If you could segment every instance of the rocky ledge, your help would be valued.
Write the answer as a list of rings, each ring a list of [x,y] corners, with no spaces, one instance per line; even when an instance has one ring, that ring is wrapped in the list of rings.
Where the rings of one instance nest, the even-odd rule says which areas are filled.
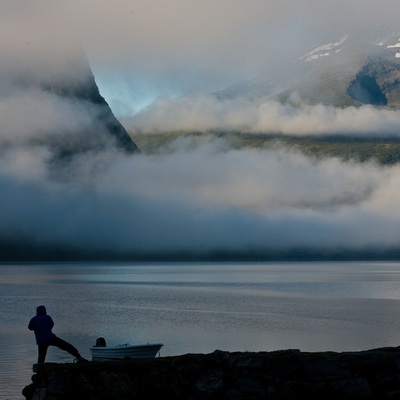
[[[380,399],[400,399],[400,347],[390,347],[357,352],[302,352],[298,350],[287,350],[268,352],[226,352],[218,350],[209,354],[188,354],[170,357],[161,357],[149,360],[127,360],[108,362],[90,362],[83,364],[61,364],[47,363],[35,366],[31,384],[24,388],[23,394],[27,400],[78,400],[176,399],[194,400],[201,399],[233,399],[237,400],[266,399]]]

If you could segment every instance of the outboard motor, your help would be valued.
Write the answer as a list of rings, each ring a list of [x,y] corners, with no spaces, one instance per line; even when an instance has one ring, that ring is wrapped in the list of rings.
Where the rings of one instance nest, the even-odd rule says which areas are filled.
[[[106,347],[106,341],[104,337],[100,337],[96,339],[96,343],[95,347]]]

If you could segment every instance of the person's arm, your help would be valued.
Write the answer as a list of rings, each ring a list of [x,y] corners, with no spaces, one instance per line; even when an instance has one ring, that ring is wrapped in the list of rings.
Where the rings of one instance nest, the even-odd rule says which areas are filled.
[[[32,318],[29,323],[28,325],[28,329],[32,331],[33,329],[34,331],[34,319]]]

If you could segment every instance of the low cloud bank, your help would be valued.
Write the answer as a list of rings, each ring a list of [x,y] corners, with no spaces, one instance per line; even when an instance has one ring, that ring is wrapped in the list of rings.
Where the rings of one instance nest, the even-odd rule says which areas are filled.
[[[67,248],[82,252],[121,254],[211,254],[217,252],[254,254],[295,249],[310,249],[323,252],[339,249],[396,248],[400,230],[399,194],[400,166],[382,167],[372,163],[359,164],[331,158],[316,161],[289,149],[285,150],[227,149],[225,143],[211,140],[193,148],[181,138],[171,145],[169,154],[127,156],[106,146],[100,151],[86,151],[66,161],[54,156],[54,143],[70,139],[79,144],[96,119],[96,109],[84,107],[82,100],[65,97],[39,87],[22,89],[20,85],[10,85],[0,96],[0,116],[2,121],[0,160],[0,245],[14,243],[18,253],[18,243],[25,243],[41,248]],[[319,106],[288,107],[272,102],[257,104],[246,101],[218,101],[208,96],[198,96],[180,100],[160,100],[129,121],[140,131],[231,129],[238,130],[309,134],[339,132],[395,134],[398,117],[395,112],[368,107],[341,109]]]
[[[298,153],[289,151],[245,150],[218,151],[218,144],[208,143],[191,151],[183,150],[166,155],[150,156],[142,155],[126,156],[116,153],[93,156],[87,155],[75,158],[75,173],[64,171],[68,179],[53,180],[49,175],[46,152],[41,148],[27,150],[22,148],[3,152],[0,161],[0,188],[2,195],[0,201],[0,237],[4,240],[29,240],[39,246],[63,246],[86,251],[135,254],[186,253],[205,254],[217,251],[259,253],[304,248],[320,251],[396,247],[400,233],[400,219],[398,186],[400,179],[400,166],[382,167],[372,164],[347,163],[336,159],[313,161]]]
[[[46,249],[65,247],[82,251],[139,254],[192,252],[199,255],[218,251],[255,253],[305,248],[319,250],[380,248],[397,247],[400,234],[399,190],[400,166],[381,167],[373,163],[358,164],[333,158],[316,161],[290,150],[232,150],[213,140],[193,148],[177,141],[169,154],[149,156],[142,154],[127,156],[105,144],[101,151],[87,150],[64,161],[54,154],[59,142],[72,141],[75,150],[84,144],[86,133],[96,127],[96,107],[90,108],[82,101],[60,95],[48,82],[71,83],[79,76],[71,56],[76,49],[75,39],[81,38],[90,60],[104,76],[120,76],[128,80],[144,76],[147,82],[163,82],[171,93],[211,92],[217,82],[226,88],[221,76],[234,83],[237,77],[251,76],[283,49],[290,54],[313,42],[326,27],[326,15],[331,16],[329,33],[337,32],[337,21],[344,16],[353,23],[363,1],[346,2],[346,13],[335,1],[327,8],[316,1],[302,1],[293,8],[293,2],[251,1],[196,2],[197,7],[186,1],[174,0],[164,9],[155,1],[61,1],[56,3],[17,0],[1,2],[0,10],[0,48],[3,57],[0,62],[0,245],[14,243],[17,253],[21,242]],[[147,134],[171,131],[225,130],[306,135],[321,134],[366,135],[379,137],[399,135],[400,117],[397,112],[369,107],[339,109],[320,105],[284,105],[268,100],[254,102],[242,99],[220,101],[210,95],[188,95],[174,99],[160,97],[143,110],[123,121],[129,132]],[[367,12],[362,21],[374,20],[383,3],[393,11],[399,8],[398,2],[387,0]]]
[[[369,106],[337,108],[320,104],[314,105],[303,104],[300,99],[296,99],[296,104],[284,104],[270,100],[258,101],[241,98],[230,100],[220,100],[213,96],[195,95],[178,99],[160,98],[132,117],[123,119],[129,131],[133,133],[159,133],[171,131],[210,131],[208,130],[259,132],[266,133],[279,133],[292,135],[337,134],[355,134],[359,136],[374,135],[381,137],[385,135],[400,136],[400,116],[397,111]]]
[[[95,109],[83,107],[82,100],[64,97],[54,92],[31,87],[22,90],[20,85],[10,85],[0,96],[0,115],[2,120],[0,162],[0,243],[26,243],[43,248],[68,248],[84,252],[108,252],[112,254],[210,254],[214,252],[246,252],[250,254],[303,248],[326,251],[342,248],[353,249],[396,247],[400,231],[399,193],[400,166],[382,167],[372,163],[359,164],[331,158],[316,161],[292,150],[229,149],[215,138],[193,148],[181,138],[172,144],[168,154],[127,156],[115,150],[86,151],[65,162],[54,157],[54,143],[60,140],[85,138],[84,132],[92,127],[96,114]],[[257,104],[247,101],[220,101],[208,96],[196,96],[182,100],[160,100],[130,120],[139,131],[158,132],[173,130],[243,129],[256,132],[265,131],[299,134],[339,132],[395,134],[398,117],[395,112],[368,107],[339,109],[329,107],[300,105],[296,108],[271,102]]]

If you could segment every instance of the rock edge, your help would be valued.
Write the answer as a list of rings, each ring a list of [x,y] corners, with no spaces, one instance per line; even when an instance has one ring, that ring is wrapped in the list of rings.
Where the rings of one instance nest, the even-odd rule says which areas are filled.
[[[91,362],[83,364],[61,364],[47,363],[36,366],[31,384],[25,387],[22,392],[27,400],[61,400],[72,399],[77,400],[173,399],[183,399],[187,400],[208,399],[252,400],[265,399],[354,399],[400,399],[400,347],[389,347],[357,352],[302,352],[298,350],[286,350],[267,352],[227,352],[218,350],[208,354],[189,354],[145,360],[134,360],[130,359],[108,362]]]

